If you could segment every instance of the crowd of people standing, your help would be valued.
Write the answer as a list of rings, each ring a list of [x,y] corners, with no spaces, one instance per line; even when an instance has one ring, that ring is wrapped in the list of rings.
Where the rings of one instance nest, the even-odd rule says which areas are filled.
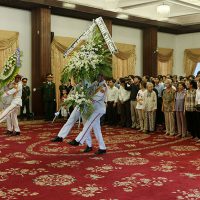
[[[192,75],[188,77],[180,77],[168,75],[166,76],[159,75],[155,77],[144,76],[142,77],[132,75],[115,80],[113,78],[107,79],[107,83],[108,87],[107,94],[105,101],[106,105],[106,114],[101,117],[101,123],[110,125],[111,126],[117,126],[131,128],[149,134],[157,130],[165,130],[165,134],[170,136],[183,137],[190,135],[197,141],[200,142],[200,71],[196,77]],[[47,81],[43,83],[40,89],[42,93],[45,107],[45,119],[49,121],[54,117],[55,107],[56,92],[52,74],[47,74]],[[22,78],[22,98],[21,117],[24,117],[23,112],[25,106],[26,110],[27,119],[30,113],[29,108],[30,89],[27,85],[27,78]],[[62,83],[59,88],[61,101],[65,101],[70,91],[73,87],[69,79],[69,83],[66,85]],[[67,117],[73,110],[73,108],[68,109],[65,107],[61,107],[60,116]]]
[[[160,127],[164,129],[166,135],[181,137],[185,137],[191,134],[194,139],[200,142],[200,71],[195,78],[195,76],[184,77],[170,76],[172,75],[162,76],[160,75],[156,77],[143,76],[143,77],[131,75],[117,80],[111,79],[107,80],[108,88],[108,92],[106,101],[107,105],[107,111],[103,122],[112,126],[118,126],[136,129],[145,133],[151,133]]]

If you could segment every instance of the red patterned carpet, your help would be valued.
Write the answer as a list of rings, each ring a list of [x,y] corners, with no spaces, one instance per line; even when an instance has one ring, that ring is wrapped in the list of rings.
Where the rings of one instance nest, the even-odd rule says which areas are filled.
[[[87,154],[81,153],[85,146],[77,147],[71,147],[66,142],[72,139],[80,131],[76,126],[69,138],[62,143],[52,143],[48,141],[54,137],[59,130],[62,124],[58,123],[53,125],[44,123],[37,123],[35,124],[25,124],[21,126],[22,130],[22,136],[10,137],[3,134],[5,128],[0,128],[1,133],[0,138],[0,199],[9,200],[15,199],[24,200],[85,200],[89,199],[96,200],[173,200],[178,199],[195,200],[200,199],[200,145],[187,138],[183,140],[168,137],[161,133],[156,133],[152,135],[148,135],[128,129],[103,127],[103,133],[108,149],[108,153],[101,156],[94,156],[94,152]],[[94,139],[94,141],[95,151],[98,147]]]

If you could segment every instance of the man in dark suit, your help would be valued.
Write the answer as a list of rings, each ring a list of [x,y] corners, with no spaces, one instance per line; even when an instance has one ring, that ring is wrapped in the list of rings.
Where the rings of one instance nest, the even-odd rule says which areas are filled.
[[[29,104],[30,92],[30,88],[31,87],[27,86],[27,83],[28,79],[27,78],[23,78],[22,81],[22,105],[20,115],[20,116],[23,120],[24,114],[24,108],[26,108],[26,118],[29,119],[30,117],[30,108]]]
[[[53,83],[53,75],[51,74],[47,74],[46,78],[46,82],[43,83],[41,87],[41,90],[43,98],[44,105],[45,119],[46,121],[50,121],[54,118],[54,114],[56,110],[56,94],[55,83]]]

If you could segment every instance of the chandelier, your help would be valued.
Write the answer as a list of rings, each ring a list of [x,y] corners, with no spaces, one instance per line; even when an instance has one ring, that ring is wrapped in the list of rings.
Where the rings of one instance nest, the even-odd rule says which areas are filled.
[[[158,16],[162,19],[167,19],[170,15],[170,6],[165,4],[163,4],[158,6],[157,7],[157,12]]]

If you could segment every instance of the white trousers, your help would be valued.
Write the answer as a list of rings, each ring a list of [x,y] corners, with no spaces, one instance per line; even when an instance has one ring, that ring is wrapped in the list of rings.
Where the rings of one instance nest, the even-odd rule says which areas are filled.
[[[72,128],[79,119],[81,116],[81,115],[80,111],[76,108],[75,107],[69,118],[62,128],[61,129],[58,134],[58,137],[64,138],[63,139],[67,137],[70,132]],[[86,144],[90,147],[92,147],[92,141],[91,134],[89,134],[86,140]],[[83,118],[82,121],[83,119],[83,125],[85,121]]]
[[[90,134],[92,127],[94,131],[94,133],[97,139],[99,144],[99,148],[103,150],[107,149],[106,148],[103,138],[101,130],[100,119],[103,114],[102,113],[94,112],[86,122],[84,125],[83,129],[76,138],[75,140],[81,144],[83,144],[86,139],[87,139]]]
[[[19,129],[18,121],[17,117],[19,108],[21,106],[14,104],[12,104],[6,108],[0,115],[0,123],[7,119],[7,130],[12,131],[20,132],[20,127]]]

